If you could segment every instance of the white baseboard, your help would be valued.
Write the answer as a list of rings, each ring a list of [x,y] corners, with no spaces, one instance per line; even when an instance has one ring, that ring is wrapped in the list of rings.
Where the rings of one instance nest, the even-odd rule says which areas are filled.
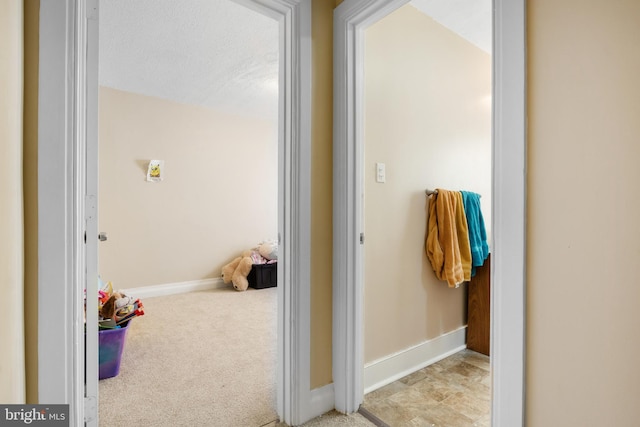
[[[163,296],[190,292],[207,290],[223,288],[232,286],[229,284],[225,284],[221,278],[209,278],[211,279],[206,279],[183,282],[171,283],[139,287],[135,288],[124,289],[121,291],[127,295],[142,299],[150,297]]]
[[[334,384],[330,382],[330,384],[311,390],[310,398],[309,413],[307,418],[312,419],[324,414],[334,409],[335,403]]]
[[[364,394],[368,393],[447,357],[466,348],[466,325],[456,330],[436,338],[368,364],[364,368]],[[305,418],[313,419],[334,409],[335,403],[334,383],[311,390],[309,412]]]
[[[466,348],[466,325],[456,330],[420,344],[365,365],[364,370],[364,393],[366,394],[447,357]]]

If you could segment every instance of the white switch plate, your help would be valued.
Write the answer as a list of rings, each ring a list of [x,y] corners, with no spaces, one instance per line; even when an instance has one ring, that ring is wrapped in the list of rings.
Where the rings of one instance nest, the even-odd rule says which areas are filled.
[[[383,163],[376,163],[376,182],[379,183],[385,183],[386,181],[386,171],[385,164]]]

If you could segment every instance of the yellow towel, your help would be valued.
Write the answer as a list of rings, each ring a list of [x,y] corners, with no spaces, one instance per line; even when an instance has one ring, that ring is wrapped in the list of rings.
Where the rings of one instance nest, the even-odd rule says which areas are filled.
[[[436,276],[441,280],[447,281],[449,287],[457,287],[460,283],[470,280],[471,266],[471,255],[467,225],[462,196],[460,192],[438,189],[438,193],[429,199],[429,218],[427,228],[426,252]]]

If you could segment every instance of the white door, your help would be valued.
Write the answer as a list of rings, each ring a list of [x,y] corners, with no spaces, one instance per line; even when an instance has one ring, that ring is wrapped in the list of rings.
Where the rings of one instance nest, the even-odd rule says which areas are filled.
[[[98,0],[87,2],[86,27],[87,35],[86,86],[86,119],[85,182],[85,284],[86,306],[85,373],[85,425],[98,427],[98,372],[99,366],[98,343],[98,211],[98,70]]]

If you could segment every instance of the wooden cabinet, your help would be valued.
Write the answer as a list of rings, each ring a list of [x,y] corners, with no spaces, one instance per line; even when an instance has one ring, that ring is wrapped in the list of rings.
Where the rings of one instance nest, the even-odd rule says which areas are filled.
[[[468,307],[467,348],[469,349],[489,356],[490,352],[490,292],[490,254],[483,266],[477,268],[476,274],[468,284],[468,296],[467,303]]]

